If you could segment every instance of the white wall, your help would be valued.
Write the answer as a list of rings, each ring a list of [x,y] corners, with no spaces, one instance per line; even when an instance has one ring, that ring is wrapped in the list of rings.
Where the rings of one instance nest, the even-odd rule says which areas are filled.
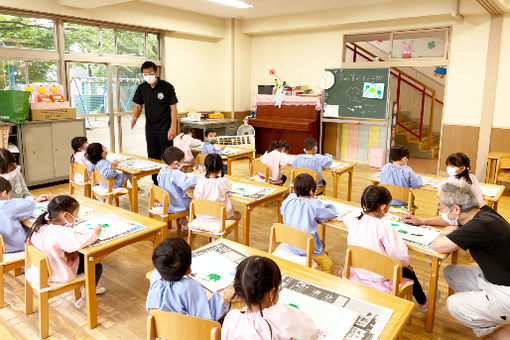
[[[510,106],[509,102],[510,90],[510,63],[508,62],[510,59],[510,14],[506,14],[503,19],[503,26],[501,48],[500,53],[499,66],[494,113],[492,126],[496,128],[510,128]]]

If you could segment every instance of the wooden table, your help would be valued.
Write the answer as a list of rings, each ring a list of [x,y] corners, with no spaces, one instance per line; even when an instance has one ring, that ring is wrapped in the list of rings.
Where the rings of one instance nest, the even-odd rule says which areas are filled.
[[[223,160],[227,160],[227,175],[231,175],[232,169],[232,161],[244,158],[248,158],[250,162],[250,167],[254,157],[254,149],[238,146],[227,146],[227,147],[240,150],[240,152],[233,154],[221,154]],[[191,147],[192,152],[196,154],[201,153],[202,145],[194,147]]]
[[[97,303],[95,277],[95,265],[108,255],[114,251],[134,243],[146,240],[152,241],[154,248],[163,240],[167,237],[167,224],[163,222],[110,205],[89,198],[78,196],[73,196],[80,204],[80,206],[86,206],[100,212],[107,212],[112,214],[121,216],[124,218],[145,226],[147,228],[107,242],[95,246],[91,246],[81,249],[79,252],[83,254],[86,260],[85,265],[85,281],[87,313],[88,325],[90,329],[97,327]],[[31,224],[24,222],[29,226]],[[88,213],[93,214],[94,212]]]
[[[203,139],[204,135],[206,129],[212,129],[216,131],[219,136],[236,134],[237,130],[240,125],[239,121],[235,119],[206,119],[198,121],[188,121],[180,117],[179,122],[181,126],[186,125],[190,127],[195,130],[201,130],[200,134],[197,133],[197,131],[193,131],[193,137],[199,139]]]
[[[479,183],[482,188],[482,186],[493,187],[497,187],[498,189],[496,196],[489,196],[483,195],[483,199],[486,201],[488,206],[497,211],[499,201],[505,189],[505,186],[501,185],[485,183]],[[433,191],[438,192],[438,188],[427,184],[419,188],[412,190],[422,190]],[[428,175],[422,174],[418,174],[419,176],[424,177],[429,177],[443,181],[447,181],[447,177]],[[375,177],[376,173],[368,178],[374,185],[378,185],[380,181],[379,177]]]
[[[495,184],[496,182],[496,174],[499,160],[501,156],[510,157],[510,153],[498,152],[493,152],[488,152],[487,159],[486,179],[485,182],[487,183],[491,183]],[[493,177],[492,181],[491,182],[491,177]]]
[[[383,330],[379,339],[397,339],[407,321],[410,317],[414,308],[414,304],[410,301],[396,297],[344,279],[340,277],[328,274],[272,255],[263,251],[236,243],[226,239],[220,239],[214,242],[221,242],[234,249],[251,256],[254,255],[264,256],[273,260],[277,263],[281,271],[285,274],[325,288],[337,291],[350,297],[355,298],[384,307],[388,308],[393,310],[393,314]]]
[[[406,243],[410,250],[422,255],[428,257],[431,265],[429,284],[429,303],[426,318],[425,330],[428,332],[432,332],[434,323],[436,299],[439,273],[439,269],[442,261],[446,259],[449,255],[449,254],[438,253],[430,249],[425,249]],[[334,220],[324,222],[320,224],[324,226],[343,231],[347,231],[347,228],[343,222]],[[333,197],[323,196],[321,198],[346,204],[360,208],[360,205],[352,202],[341,200]],[[452,255],[451,259],[452,265],[457,263],[458,254],[456,250]],[[323,234],[325,236],[325,229]],[[441,230],[441,227],[437,228]],[[398,215],[404,215],[402,214],[397,214]]]

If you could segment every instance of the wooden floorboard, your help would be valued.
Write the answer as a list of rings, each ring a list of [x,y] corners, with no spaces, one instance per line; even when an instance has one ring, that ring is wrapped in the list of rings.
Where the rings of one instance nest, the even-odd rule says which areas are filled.
[[[148,241],[129,246],[113,253],[102,261],[103,269],[102,285],[107,288],[107,294],[98,297],[99,326],[92,330],[88,329],[85,309],[75,309],[72,294],[68,293],[50,300],[50,336],[55,339],[141,339],[145,337],[146,317],[145,302],[148,284],[144,274],[152,268],[151,260],[152,248]],[[34,306],[35,312],[27,317],[24,313],[24,275],[15,277],[8,273],[5,277],[6,306],[0,310],[0,339],[31,339],[38,338],[38,323],[37,302]],[[424,323],[425,313],[414,310],[412,324],[405,326],[401,339],[475,339],[472,331],[456,322],[448,313],[445,306],[447,287],[441,270],[439,281],[439,286],[442,296],[437,308],[434,331],[430,333],[424,332]],[[276,203],[253,209],[251,223],[251,246],[266,251],[268,247],[270,226],[276,221]],[[346,236],[343,232],[327,230],[327,250],[335,265],[335,274],[343,264],[346,246]],[[368,176],[377,170],[361,165],[356,167],[353,184],[353,201],[359,202],[362,191],[369,183]],[[436,194],[419,190],[416,201],[417,214],[421,216],[430,216],[436,213]],[[425,290],[428,291],[429,265],[425,257],[411,253],[412,263]],[[140,182],[144,192],[140,194],[140,213],[147,214],[148,190],[151,184],[150,178],[145,178]],[[233,175],[246,177],[248,172],[247,160],[240,160],[233,163]],[[508,220],[510,216],[510,197],[507,193],[500,202],[499,211]],[[61,185],[56,187],[37,189],[36,194],[50,191],[55,194],[67,194],[67,185]],[[341,198],[346,198],[347,176],[342,176],[339,187]],[[203,245],[208,241],[199,237],[195,237],[194,248]],[[126,198],[121,198],[121,206],[127,208],[129,203]],[[464,253],[459,256],[461,263],[467,263],[467,257]],[[325,180],[331,184],[333,179],[325,173]],[[182,236],[171,230],[169,236]],[[327,194],[331,196],[331,186],[328,184]],[[242,211],[241,207],[234,203],[236,210]],[[241,225],[239,239],[243,238]]]

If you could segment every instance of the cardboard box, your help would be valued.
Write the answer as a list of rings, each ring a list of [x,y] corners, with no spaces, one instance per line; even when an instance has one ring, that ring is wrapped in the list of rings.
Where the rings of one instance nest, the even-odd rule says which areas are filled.
[[[34,121],[47,120],[69,119],[76,118],[76,108],[56,108],[52,109],[30,109],[30,120]]]

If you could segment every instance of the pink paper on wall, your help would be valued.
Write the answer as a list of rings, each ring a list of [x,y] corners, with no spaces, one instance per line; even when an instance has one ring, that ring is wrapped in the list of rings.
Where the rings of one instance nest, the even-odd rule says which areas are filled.
[[[358,141],[359,125],[350,124],[349,127],[348,148],[347,152],[349,160],[350,159],[357,159],[358,149]]]

